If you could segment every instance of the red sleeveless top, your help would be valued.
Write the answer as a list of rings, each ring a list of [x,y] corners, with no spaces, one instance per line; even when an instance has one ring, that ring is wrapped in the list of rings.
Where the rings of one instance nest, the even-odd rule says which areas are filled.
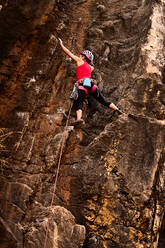
[[[84,60],[84,64],[81,65],[76,68],[76,70],[77,80],[82,79],[88,77],[86,78],[91,78],[91,73],[92,71],[90,65],[85,61]]]

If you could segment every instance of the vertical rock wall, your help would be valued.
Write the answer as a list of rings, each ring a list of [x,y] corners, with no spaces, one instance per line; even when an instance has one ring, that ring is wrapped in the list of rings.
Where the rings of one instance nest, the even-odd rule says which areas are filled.
[[[65,0],[42,0],[38,1],[4,0],[0,5],[0,43],[1,47],[0,64],[0,126],[13,132],[6,141],[7,152],[2,154],[7,162],[2,164],[3,172],[0,179],[0,247],[11,247],[40,248],[47,240],[47,247],[117,248],[148,248],[158,246],[159,232],[162,223],[164,211],[164,165],[165,115],[164,60],[164,20],[165,4],[164,0],[157,1],[131,0],[120,1],[88,0],[69,1]],[[69,95],[75,79],[75,66],[61,50],[58,43],[57,37],[62,38],[66,46],[77,55],[83,48],[92,50],[95,56],[95,71],[93,77],[97,80],[99,87],[106,98],[116,103],[127,113],[133,113],[134,119],[125,114],[120,116],[112,111],[98,104],[90,97],[83,113],[86,124],[85,128],[81,129],[65,128],[66,119],[61,110],[68,114],[71,105]],[[64,147],[54,199],[51,204],[61,147],[63,141]],[[75,112],[72,107],[70,120],[75,119]],[[50,231],[45,233],[48,226]]]

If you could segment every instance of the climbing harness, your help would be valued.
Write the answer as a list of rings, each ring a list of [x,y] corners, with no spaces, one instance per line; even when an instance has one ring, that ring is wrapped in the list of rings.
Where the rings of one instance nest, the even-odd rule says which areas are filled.
[[[50,207],[51,208],[53,204],[55,196],[56,189],[57,185],[57,183],[59,172],[61,161],[62,156],[63,152],[64,145],[67,132],[68,124],[71,112],[71,111],[73,104],[73,100],[70,104],[69,112],[67,118],[65,128],[62,136],[61,141],[60,153],[58,163],[56,175],[53,189],[51,202]],[[51,218],[52,217],[49,217],[47,222],[46,231],[45,239],[44,244],[44,248],[48,247],[47,246],[47,242],[48,236],[49,226]]]
[[[91,94],[97,89],[99,90],[96,83],[96,80],[88,78],[83,78],[85,79],[80,79],[76,81],[75,86],[75,88],[73,88],[73,93],[75,89],[75,94],[74,92],[73,97],[70,98],[76,100],[77,100],[78,96],[78,89],[83,90],[84,90],[87,95],[88,91],[90,95]],[[74,97],[76,98],[73,98]]]

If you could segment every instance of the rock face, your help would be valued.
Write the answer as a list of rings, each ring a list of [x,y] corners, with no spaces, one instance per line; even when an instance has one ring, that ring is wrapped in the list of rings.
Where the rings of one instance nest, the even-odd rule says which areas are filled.
[[[113,248],[161,248],[165,246],[163,234],[165,230],[163,218],[164,214],[165,182],[165,90],[164,81],[165,61],[164,57],[165,51],[164,43],[165,31],[164,25],[165,1],[129,0],[122,1],[102,0],[79,0],[75,1],[59,0],[21,1],[5,0],[0,2],[0,43],[1,47],[0,62],[0,127],[5,129],[7,133],[5,141],[6,151],[0,151],[1,170],[0,181],[0,248],[58,248]],[[93,76],[97,81],[99,87],[106,98],[115,103],[126,113],[132,113],[119,115],[99,104],[91,96],[84,106],[83,117],[87,125],[81,129],[72,127],[70,123],[75,117],[75,111],[69,96],[75,80],[75,65],[62,51],[58,43],[58,36],[62,39],[64,43],[73,53],[78,54],[84,48],[92,51],[95,56],[95,70]],[[66,127],[66,118],[63,113],[71,115]]]

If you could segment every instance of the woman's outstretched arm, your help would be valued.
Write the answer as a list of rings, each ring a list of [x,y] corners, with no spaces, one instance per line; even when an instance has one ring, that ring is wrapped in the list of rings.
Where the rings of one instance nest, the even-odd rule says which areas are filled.
[[[62,40],[59,38],[60,45],[64,52],[71,58],[75,61],[75,62],[80,63],[82,62],[81,58],[80,58],[72,53],[71,51],[70,53],[70,50],[66,48],[63,44]]]

